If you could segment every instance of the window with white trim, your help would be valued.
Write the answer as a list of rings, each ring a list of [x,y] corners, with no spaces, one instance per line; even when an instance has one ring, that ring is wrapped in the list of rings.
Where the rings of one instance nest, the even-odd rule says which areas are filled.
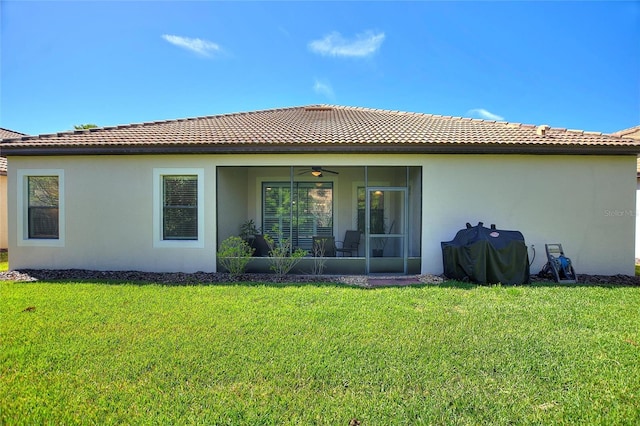
[[[59,239],[59,181],[58,176],[27,176],[27,183],[28,189],[27,193],[28,221],[28,238],[55,239]]]
[[[63,170],[36,170],[20,169],[18,173],[18,245],[47,246],[64,246],[64,175]]]
[[[154,169],[154,245],[158,247],[204,247],[203,238],[203,169]]]
[[[197,176],[193,175],[170,175],[168,176],[162,176],[163,194],[163,223],[162,228],[164,240],[198,240],[198,206],[197,187],[198,183]]]

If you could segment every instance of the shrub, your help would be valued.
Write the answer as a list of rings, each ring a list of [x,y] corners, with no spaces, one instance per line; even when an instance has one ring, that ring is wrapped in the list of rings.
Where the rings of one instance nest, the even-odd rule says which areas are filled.
[[[265,234],[265,239],[269,247],[269,259],[271,264],[270,269],[280,276],[286,275],[289,272],[306,256],[307,251],[299,248],[292,252],[291,251],[291,244],[289,240],[283,238],[280,232],[277,244],[271,236]]]
[[[222,242],[217,253],[218,259],[220,263],[232,276],[236,276],[245,272],[246,266],[250,262],[254,249],[250,247],[248,243],[238,236],[230,236]]]
[[[257,227],[253,219],[244,222],[240,227],[240,236],[243,240],[247,241],[256,235],[261,233],[261,229]]]
[[[311,273],[314,275],[322,275],[326,266],[327,259],[325,256],[325,245],[327,241],[326,239],[320,239],[316,246],[314,242],[313,253],[313,263]]]

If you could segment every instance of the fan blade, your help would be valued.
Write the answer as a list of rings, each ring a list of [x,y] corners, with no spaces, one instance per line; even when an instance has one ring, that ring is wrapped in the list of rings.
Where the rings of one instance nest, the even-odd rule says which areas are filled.
[[[326,172],[338,175],[340,173],[338,172],[326,169],[323,168],[322,171],[325,172]]]

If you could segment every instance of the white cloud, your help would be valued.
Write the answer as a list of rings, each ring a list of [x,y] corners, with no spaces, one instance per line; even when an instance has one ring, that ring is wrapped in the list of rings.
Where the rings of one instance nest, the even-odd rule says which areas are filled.
[[[472,116],[477,117],[488,120],[503,121],[504,117],[492,113],[485,109],[479,108],[475,108],[477,109],[471,109],[466,113]]]
[[[327,56],[358,57],[365,57],[374,54],[380,47],[385,38],[385,33],[376,33],[369,31],[362,34],[358,34],[355,39],[349,40],[343,38],[341,34],[337,32],[333,32],[319,40],[315,40],[309,43],[310,50],[316,53]]]
[[[168,42],[179,47],[189,50],[203,56],[210,56],[212,53],[220,51],[220,46],[217,44],[210,41],[204,40],[197,38],[191,38],[165,34],[161,37]]]
[[[314,84],[313,89],[317,94],[320,94],[325,96],[331,99],[333,99],[335,95],[332,86],[327,82],[316,79]]]

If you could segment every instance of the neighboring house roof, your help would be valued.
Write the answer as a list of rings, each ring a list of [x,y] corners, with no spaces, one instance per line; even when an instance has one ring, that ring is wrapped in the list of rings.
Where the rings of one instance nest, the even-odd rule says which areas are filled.
[[[0,128],[0,141],[3,139],[18,138],[26,135],[16,132],[2,128]],[[0,157],[0,175],[6,175],[7,171],[7,161],[5,157]],[[0,156],[1,154],[1,147],[0,149]]]
[[[640,125],[634,127],[626,129],[621,130],[612,134],[612,135],[621,137],[630,138],[640,139]]]
[[[172,153],[246,153],[257,152],[280,153],[341,152],[476,153],[552,153],[607,154],[637,154],[640,150],[640,141],[599,133],[457,117],[364,108],[324,105],[305,106],[257,111],[80,130],[47,135],[21,137],[3,146],[3,151],[8,155],[125,154]]]
[[[16,138],[21,137],[26,135],[22,133],[9,130],[2,128],[0,128],[0,140],[5,139]]]
[[[626,129],[621,130],[612,134],[612,135],[627,138],[640,139],[640,125],[634,127]],[[637,160],[637,176],[640,180],[640,157]]]

